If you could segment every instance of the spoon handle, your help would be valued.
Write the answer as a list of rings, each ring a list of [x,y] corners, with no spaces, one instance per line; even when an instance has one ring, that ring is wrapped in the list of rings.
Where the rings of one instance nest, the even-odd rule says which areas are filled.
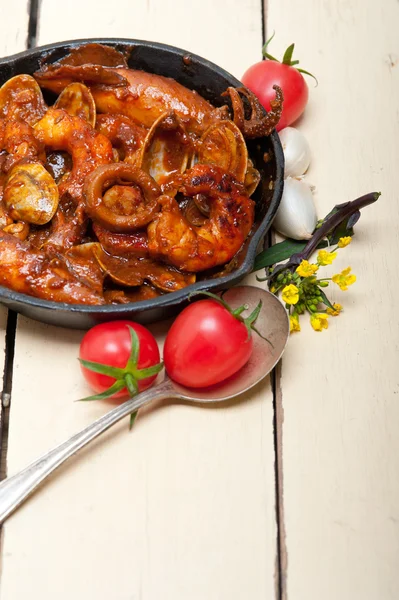
[[[175,397],[176,393],[169,380],[165,379],[162,383],[141,393],[125,402],[98,419],[91,424],[26,467],[19,472],[0,483],[0,525],[56,468],[95,438],[126,416],[153,400]]]

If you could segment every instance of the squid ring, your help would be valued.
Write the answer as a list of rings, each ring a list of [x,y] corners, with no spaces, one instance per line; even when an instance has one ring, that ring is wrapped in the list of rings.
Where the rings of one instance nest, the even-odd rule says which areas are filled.
[[[160,207],[159,200],[161,189],[151,176],[143,171],[125,163],[114,163],[116,164],[103,165],[94,170],[87,178],[84,188],[85,208],[87,213],[93,221],[113,232],[129,232],[143,227],[152,221]],[[133,184],[133,186],[126,186],[126,182]]]

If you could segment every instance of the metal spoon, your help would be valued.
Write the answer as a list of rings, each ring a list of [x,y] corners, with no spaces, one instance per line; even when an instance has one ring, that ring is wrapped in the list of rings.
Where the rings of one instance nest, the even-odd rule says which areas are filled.
[[[248,307],[243,316],[249,315],[261,299],[263,303],[261,311],[256,322],[257,329],[268,339],[270,343],[253,333],[254,346],[252,354],[247,364],[237,373],[220,384],[204,389],[194,389],[186,388],[175,383],[166,376],[156,385],[130,399],[109,412],[19,472],[0,483],[0,524],[4,521],[55,469],[87,444],[120,420],[151,401],[175,398],[184,401],[204,404],[224,401],[240,395],[254,386],[270,372],[279,360],[286,345],[289,333],[289,322],[285,308],[273,294],[253,286],[239,286],[231,289],[223,296],[233,309],[245,303]]]

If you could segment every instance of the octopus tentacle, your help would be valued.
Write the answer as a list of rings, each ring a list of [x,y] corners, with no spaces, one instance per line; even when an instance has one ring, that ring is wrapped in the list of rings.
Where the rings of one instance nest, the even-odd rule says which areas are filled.
[[[280,119],[283,106],[283,92],[279,86],[273,85],[276,94],[275,99],[271,101],[271,110],[265,115],[264,110],[255,94],[246,88],[243,87],[239,88],[230,87],[221,95],[226,96],[230,96],[233,112],[233,121],[241,131],[246,138],[256,138],[270,135]],[[251,112],[249,119],[245,119],[245,108],[241,95],[245,97],[249,103]]]

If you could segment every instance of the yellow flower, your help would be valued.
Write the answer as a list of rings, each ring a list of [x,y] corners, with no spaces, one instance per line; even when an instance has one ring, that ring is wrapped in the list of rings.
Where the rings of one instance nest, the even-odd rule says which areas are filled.
[[[328,328],[328,315],[324,313],[314,313],[316,314],[311,314],[310,319],[311,325],[315,331],[321,331]]]
[[[346,237],[341,237],[338,242],[338,246],[339,248],[343,248],[347,246],[351,243],[352,239],[352,237],[348,236]]]
[[[289,285],[284,287],[282,291],[282,298],[285,303],[290,304],[295,304],[298,302],[299,298],[299,291],[296,285],[291,284]]]
[[[272,285],[270,289],[271,294],[272,293],[275,293],[276,291],[276,286]]]
[[[356,281],[356,277],[354,274],[350,274],[351,268],[352,267],[349,267],[345,269],[339,274],[337,274],[332,277],[333,282],[337,284],[340,288],[341,290],[345,291],[347,290],[349,285],[351,285]]]
[[[342,305],[341,305],[338,303],[334,303],[333,305],[333,309],[329,308],[326,309],[327,314],[331,315],[332,316],[338,316],[343,309]]]
[[[320,266],[324,266],[332,264],[333,260],[336,258],[337,254],[336,252],[329,252],[325,250],[319,250],[317,257],[317,262]]]
[[[296,315],[291,315],[289,316],[290,324],[290,332],[300,331],[301,329],[298,315],[294,314]]]
[[[314,275],[318,269],[318,265],[309,263],[307,260],[302,260],[299,266],[297,267],[296,272],[302,277],[309,277]]]

